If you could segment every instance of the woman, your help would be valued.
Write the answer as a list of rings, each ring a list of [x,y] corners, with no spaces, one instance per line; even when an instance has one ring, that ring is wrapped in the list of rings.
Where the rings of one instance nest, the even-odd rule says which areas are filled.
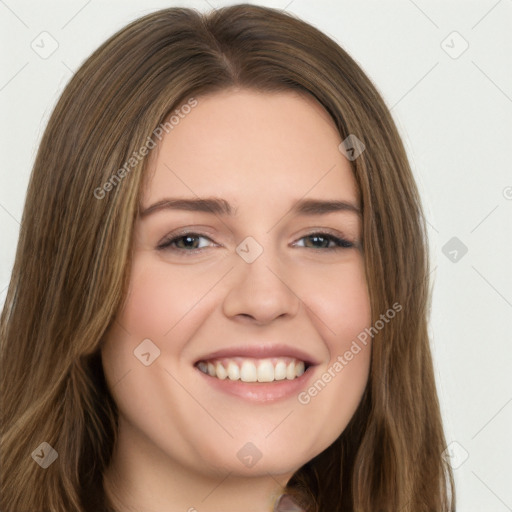
[[[165,510],[454,511],[453,476],[442,455],[445,445],[427,332],[428,288],[427,240],[419,197],[402,143],[386,106],[369,79],[343,49],[313,27],[277,10],[240,4],[204,15],[182,8],[162,10],[135,21],[103,44],[76,73],[56,106],[41,143],[29,187],[15,265],[1,321],[2,391],[2,510],[98,511]]]

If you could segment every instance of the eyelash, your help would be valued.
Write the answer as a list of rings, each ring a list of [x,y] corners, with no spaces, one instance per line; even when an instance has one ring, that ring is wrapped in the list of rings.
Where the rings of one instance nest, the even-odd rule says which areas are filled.
[[[175,252],[188,253],[187,255],[193,255],[207,248],[196,248],[188,250],[180,248],[172,247],[173,244],[182,239],[187,238],[204,238],[213,241],[208,236],[193,232],[186,232],[180,234],[177,236],[165,240],[156,248],[161,251],[171,251]],[[311,248],[305,247],[306,249],[332,251],[336,251],[342,249],[347,249],[355,247],[355,244],[343,238],[341,238],[326,232],[312,232],[300,238],[299,240],[311,237],[317,237],[327,239],[331,242],[335,242],[336,246],[323,248]]]

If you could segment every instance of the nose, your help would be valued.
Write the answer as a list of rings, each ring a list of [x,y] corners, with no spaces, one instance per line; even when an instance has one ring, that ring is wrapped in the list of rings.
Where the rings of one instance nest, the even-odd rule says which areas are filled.
[[[223,304],[223,311],[226,316],[232,319],[248,319],[257,324],[267,324],[280,317],[294,318],[300,309],[301,300],[294,288],[293,278],[289,269],[285,269],[283,264],[279,260],[279,256],[271,254],[271,250],[264,250],[262,254],[252,263],[245,262],[242,258],[231,274],[227,292]]]

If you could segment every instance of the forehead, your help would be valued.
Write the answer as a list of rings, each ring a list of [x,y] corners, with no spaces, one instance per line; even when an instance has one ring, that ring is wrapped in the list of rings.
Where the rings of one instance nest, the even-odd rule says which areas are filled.
[[[276,200],[287,196],[299,198],[309,194],[335,199],[357,200],[357,188],[349,162],[338,149],[341,138],[331,117],[312,96],[291,91],[273,93],[232,89],[197,97],[197,105],[192,109],[184,109],[179,117],[179,121],[162,139],[148,163],[147,183],[143,195],[143,203],[154,202],[170,194],[174,196],[203,197],[215,194],[228,198],[237,198],[237,202],[256,202]]]

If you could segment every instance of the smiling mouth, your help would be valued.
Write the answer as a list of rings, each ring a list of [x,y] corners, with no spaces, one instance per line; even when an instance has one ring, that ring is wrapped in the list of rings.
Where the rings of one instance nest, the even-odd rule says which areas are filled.
[[[229,358],[221,358],[199,361],[195,366],[203,373],[217,379],[224,380],[239,381],[249,383],[266,383],[287,380],[294,380],[302,376],[310,366],[307,362],[291,357],[254,358],[242,357],[233,357]]]

